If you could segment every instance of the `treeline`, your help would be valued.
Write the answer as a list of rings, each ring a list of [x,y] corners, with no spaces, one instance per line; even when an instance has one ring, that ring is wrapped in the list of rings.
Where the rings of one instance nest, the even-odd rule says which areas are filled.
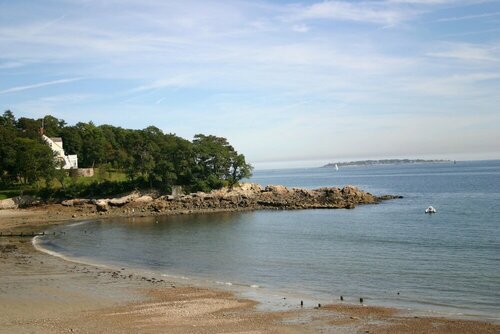
[[[379,160],[366,160],[356,161],[344,162],[328,163],[322,167],[335,167],[335,165],[340,166],[338,167],[345,166],[362,166],[381,165],[404,164],[427,163],[435,163],[450,162],[450,160],[439,160],[433,159],[435,160],[413,159],[383,159]]]
[[[46,116],[42,119],[21,118],[16,119],[12,112],[6,110],[0,118],[0,181],[4,184],[20,183],[33,184],[42,181],[48,184],[50,180],[61,178],[62,171],[58,170],[51,149],[43,142],[39,131],[43,121],[45,134],[49,137],[62,137],[65,151],[67,155],[78,154],[79,167],[105,168],[126,173],[129,184],[146,184],[151,187],[168,192],[173,185],[180,185],[190,191],[207,191],[227,185],[233,185],[243,178],[250,177],[252,168],[246,161],[244,155],[238,153],[225,138],[199,134],[191,141],[182,138],[173,134],[165,134],[159,128],[151,126],[141,130],[126,129],[109,125],[97,126],[91,122],[80,122],[75,125],[67,125],[65,121],[51,116]]]

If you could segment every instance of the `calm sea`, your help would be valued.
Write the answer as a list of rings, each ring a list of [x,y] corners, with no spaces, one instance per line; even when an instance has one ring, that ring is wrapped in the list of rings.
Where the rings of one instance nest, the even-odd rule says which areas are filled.
[[[355,302],[360,296],[371,305],[388,305],[447,315],[469,316],[500,320],[500,161],[471,162],[357,167],[345,167],[338,170],[321,168],[255,171],[252,182],[310,188],[329,186],[355,185],[374,194],[398,194],[405,198],[348,210],[264,211],[255,212],[173,216],[156,218],[134,218],[96,221],[53,228],[67,233],[41,239],[42,247],[71,257],[99,263],[138,268],[166,275],[188,276],[191,280],[229,285],[245,294],[270,304],[295,305],[302,298],[309,304],[335,301],[342,295],[348,301]],[[430,204],[438,210],[434,215],[423,214]]]

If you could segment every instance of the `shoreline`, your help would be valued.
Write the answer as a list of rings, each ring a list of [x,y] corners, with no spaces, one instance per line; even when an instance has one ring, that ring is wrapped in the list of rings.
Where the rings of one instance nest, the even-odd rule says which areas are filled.
[[[70,295],[69,301],[57,303],[49,302],[49,307],[61,329],[46,332],[68,332],[67,328],[93,328],[96,332],[100,323],[116,317],[119,321],[113,320],[110,325],[116,327],[117,332],[162,332],[161,328],[166,325],[163,312],[181,313],[186,310],[184,302],[179,301],[187,295],[194,296],[188,308],[189,314],[179,314],[171,333],[193,333],[191,312],[199,312],[199,295],[209,294],[211,298],[202,298],[205,304],[211,305],[210,312],[201,315],[198,325],[211,328],[200,332],[218,333],[226,327],[237,332],[245,332],[241,327],[233,328],[234,323],[246,324],[243,329],[254,328],[255,333],[313,333],[326,328],[326,332],[337,333],[365,332],[404,333],[422,332],[428,329],[438,333],[492,333],[500,331],[500,324],[490,321],[426,316],[402,309],[339,303],[323,306],[319,309],[310,306],[302,309],[298,307],[283,311],[260,310],[257,302],[248,298],[242,298],[233,292],[228,292],[225,286],[204,287],[194,286],[188,282],[181,282],[173,277],[163,277],[153,280],[144,276],[129,278],[129,275],[137,275],[137,270],[114,270],[88,264],[78,264],[37,251],[28,238],[0,238],[1,255],[0,264],[0,283],[23,281],[23,277],[37,277],[36,281],[20,283],[12,290],[0,289],[0,311],[5,314],[0,319],[0,325],[8,325],[9,333],[25,332],[36,320],[30,319],[11,321],[14,313],[17,320],[26,317],[25,310],[13,312],[21,301],[28,302],[31,312],[36,315],[41,312],[41,319],[46,319],[47,303],[43,300],[52,298],[50,294],[40,300],[23,292],[46,287],[43,280],[46,263],[51,263],[58,275],[49,279],[58,287],[50,286],[49,291]],[[12,230],[41,229],[55,225],[77,223],[89,219],[118,217],[122,215],[95,215],[73,218],[73,211],[59,211],[57,215],[49,208],[25,210],[0,211],[0,231],[5,231],[5,225]],[[76,296],[72,289],[67,290],[63,287],[76,279],[77,283],[71,288],[84,289],[87,285],[104,296],[93,296],[96,300],[88,304],[85,296]],[[146,315],[140,310],[163,305],[160,314]],[[130,330],[135,323],[148,322],[147,329]],[[26,267],[20,259],[35,258],[31,266]],[[16,245],[17,249],[10,253],[5,253],[5,245]],[[83,324],[78,317],[83,314],[93,314]],[[236,318],[226,322],[227,313]],[[132,327],[122,327],[121,321]],[[214,318],[218,319],[215,324],[211,322]],[[219,305],[224,305],[222,312]],[[160,280],[164,282],[153,283]]]
[[[156,280],[126,268],[114,270],[90,265],[77,264],[36,251],[29,242],[21,240],[15,254],[10,257],[10,264],[22,272],[24,277],[33,275],[36,282],[43,278],[36,288],[48,289],[41,302],[32,293],[26,284],[15,282],[16,288],[9,291],[6,298],[2,290],[0,324],[5,325],[10,333],[24,332],[35,325],[36,332],[46,333],[75,332],[101,332],[97,329],[105,323],[111,333],[126,332],[162,333],[166,330],[170,333],[216,333],[228,331],[236,333],[314,333],[320,330],[333,333],[350,333],[354,332],[413,333],[438,326],[438,333],[485,333],[498,331],[500,326],[486,322],[414,316],[397,309],[349,304],[339,304],[325,305],[320,308],[307,307],[283,311],[257,311],[257,302],[237,296],[233,293],[222,290],[179,284],[174,279]],[[30,313],[26,313],[27,304],[23,304],[23,310],[20,315],[15,309],[19,306],[13,300],[28,301]],[[5,321],[12,313],[17,314],[16,322]],[[57,277],[46,278],[50,274],[48,267],[52,267]],[[5,283],[5,270],[1,271],[0,282]],[[55,292],[56,300],[66,300],[57,302],[50,300]],[[0,265],[9,267],[4,258]],[[20,260],[28,258],[29,266]],[[47,318],[47,313],[46,307],[53,314]],[[74,291],[76,286],[83,291]],[[82,295],[91,292],[91,297]],[[24,283],[33,284],[33,280]]]
[[[207,193],[200,192],[183,195],[167,195],[160,196],[157,191],[135,191],[115,197],[96,199],[84,198],[63,200],[55,203],[41,204],[38,199],[30,197],[18,197],[0,201],[0,212],[4,212],[3,216],[14,223],[13,227],[17,227],[16,214],[21,204],[28,208],[25,214],[30,212],[37,217],[45,212],[45,219],[53,222],[65,220],[69,217],[75,219],[83,219],[89,217],[140,217],[162,215],[172,215],[198,213],[202,214],[220,212],[234,212],[264,210],[293,210],[316,209],[352,209],[359,205],[371,205],[403,197],[391,195],[375,196],[356,187],[348,185],[342,188],[332,187],[326,187],[315,189],[289,188],[283,186],[269,185],[265,187],[255,183],[241,183],[237,187],[217,189]],[[18,218],[26,221],[20,224],[25,224],[30,221],[29,217],[23,217],[22,213]],[[0,226],[0,231],[8,229],[9,225],[4,222],[4,226]],[[38,223],[36,218],[31,219],[32,223]],[[11,213],[12,217],[5,217],[6,213]]]
[[[275,312],[282,312],[290,310],[299,309],[298,305],[303,299],[305,307],[314,307],[319,303],[323,305],[336,305],[359,306],[358,297],[345,295],[342,302],[333,298],[324,296],[316,296],[304,291],[288,291],[281,289],[261,286],[248,283],[244,284],[236,281],[226,281],[216,277],[201,277],[186,273],[174,273],[166,271],[159,271],[152,268],[131,266],[127,263],[115,264],[105,263],[82,257],[73,257],[45,248],[36,241],[43,236],[35,236],[32,240],[32,245],[36,251],[59,258],[65,261],[81,265],[91,266],[111,270],[118,270],[124,266],[128,271],[168,279],[179,285],[188,285],[192,287],[221,290],[235,294],[238,298],[249,299],[257,302],[257,307],[260,311]],[[462,309],[451,306],[423,303],[416,300],[399,301],[393,300],[385,300],[378,297],[364,296],[365,306],[394,309],[401,313],[415,316],[444,318],[452,320],[462,320],[481,321],[500,324],[500,318],[492,318],[490,314],[467,313]],[[64,225],[72,226],[81,224],[92,223],[92,219],[79,222],[71,221]]]

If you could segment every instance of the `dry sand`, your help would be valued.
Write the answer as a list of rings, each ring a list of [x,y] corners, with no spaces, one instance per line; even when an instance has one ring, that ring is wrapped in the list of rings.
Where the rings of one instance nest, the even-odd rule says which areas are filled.
[[[500,325],[477,321],[412,316],[399,310],[346,304],[327,305],[317,309],[307,308],[284,312],[263,312],[256,309],[256,302],[239,298],[229,292],[183,285],[173,281],[167,281],[124,268],[112,269],[72,263],[37,251],[33,248],[29,238],[2,238],[0,240],[0,333],[243,333],[249,334],[266,333],[500,333]],[[56,213],[49,208],[32,210],[0,210],[0,231],[28,231],[40,229],[48,225],[69,220],[75,213],[70,210],[60,210]]]

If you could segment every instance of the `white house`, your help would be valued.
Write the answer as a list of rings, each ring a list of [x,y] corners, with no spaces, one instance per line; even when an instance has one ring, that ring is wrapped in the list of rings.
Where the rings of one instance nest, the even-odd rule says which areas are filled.
[[[56,155],[56,159],[62,162],[62,169],[78,169],[78,159],[77,155],[66,155],[64,151],[62,138],[57,137],[53,138],[50,138],[43,134],[42,133],[42,138],[51,148]]]

